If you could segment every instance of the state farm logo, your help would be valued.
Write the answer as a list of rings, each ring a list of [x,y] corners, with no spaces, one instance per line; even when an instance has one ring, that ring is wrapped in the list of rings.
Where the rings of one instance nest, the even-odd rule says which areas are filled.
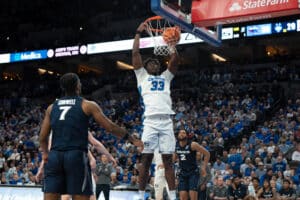
[[[238,2],[234,2],[229,9],[230,12],[239,11],[243,8],[239,5],[239,3]]]
[[[289,0],[233,0],[233,2],[230,7],[229,10],[231,12],[237,12],[242,10],[255,9],[271,7],[286,6],[290,3]]]

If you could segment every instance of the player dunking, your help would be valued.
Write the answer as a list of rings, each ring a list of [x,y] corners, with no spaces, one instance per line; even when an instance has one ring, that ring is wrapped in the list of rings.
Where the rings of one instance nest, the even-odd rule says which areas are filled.
[[[180,200],[198,200],[198,189],[199,175],[200,175],[197,163],[196,154],[198,152],[204,155],[204,159],[203,164],[201,170],[201,175],[206,177],[206,167],[208,162],[210,158],[210,154],[205,148],[201,146],[196,142],[188,141],[188,136],[186,130],[180,130],[178,134],[178,141],[176,145],[176,154],[179,159],[179,184],[178,188],[180,197]]]
[[[124,137],[127,138],[137,146],[143,147],[143,143],[129,135],[126,130],[118,126],[107,118],[103,113],[101,109],[95,102],[86,100],[79,96],[81,91],[81,84],[78,76],[73,73],[67,73],[60,78],[60,85],[65,94],[65,96],[57,100],[47,108],[40,132],[40,143],[43,154],[42,157],[45,163],[44,172],[45,176],[44,183],[44,200],[58,200],[62,194],[71,194],[73,200],[88,200],[93,193],[91,172],[87,157],[88,145],[88,131],[89,117],[92,116],[98,124],[102,125],[105,129],[120,138]],[[48,152],[48,140],[50,133],[52,129],[52,141],[51,150]]]
[[[143,64],[139,49],[140,34],[146,29],[146,24],[142,23],[138,28],[134,39],[132,55],[132,62],[137,79],[138,89],[142,97],[145,108],[144,116],[145,118],[143,123],[144,127],[142,136],[142,140],[144,143],[144,149],[142,153],[141,164],[139,171],[139,188],[140,198],[144,199],[145,188],[148,180],[148,173],[153,156],[154,151],[157,147],[161,154],[165,169],[165,175],[169,187],[171,200],[176,199],[175,186],[175,178],[172,160],[172,155],[175,150],[175,144],[176,142],[173,130],[173,123],[170,115],[175,114],[172,108],[172,102],[170,94],[170,85],[178,66],[178,57],[176,52],[172,53],[167,69],[162,73],[160,73],[160,64],[158,60],[154,59],[149,59]]]

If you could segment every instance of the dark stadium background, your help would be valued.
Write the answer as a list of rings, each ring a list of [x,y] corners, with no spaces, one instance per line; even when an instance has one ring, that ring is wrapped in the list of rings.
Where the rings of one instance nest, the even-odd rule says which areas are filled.
[[[256,120],[246,125],[240,133],[227,138],[223,148],[233,152],[242,144],[242,138],[248,139],[264,128],[270,130],[276,129],[275,134],[282,135],[286,127],[276,127],[282,118],[295,121],[296,125],[293,130],[294,140],[285,137],[291,147],[285,155],[288,161],[291,161],[291,154],[295,149],[296,140],[300,140],[300,89],[299,85],[300,75],[300,32],[292,32],[265,36],[236,39],[223,41],[221,47],[213,47],[204,43],[181,45],[177,47],[180,57],[179,75],[174,79],[172,94],[176,100],[175,104],[180,106],[182,100],[185,106],[189,105],[191,109],[184,114],[190,114],[195,109],[207,114],[211,108],[212,114],[221,115],[229,115],[218,104],[218,93],[227,94],[220,97],[230,99],[232,94],[234,100],[256,99],[257,106],[263,109],[253,110],[244,105],[240,110],[246,113],[256,112]],[[5,129],[0,129],[0,144],[7,147],[9,143],[13,143],[18,134],[25,130],[7,126],[7,123],[15,123],[15,118],[21,121],[28,116],[30,125],[24,129],[34,129],[35,136],[37,136],[39,120],[48,104],[61,94],[57,81],[61,75],[67,72],[74,72],[78,73],[83,84],[83,95],[90,99],[100,98],[95,100],[110,114],[111,109],[121,115],[109,116],[128,128],[135,128],[135,122],[123,123],[123,115],[128,116],[127,110],[136,112],[139,117],[142,112],[138,103],[138,93],[136,87],[136,80],[132,71],[123,71],[117,68],[115,61],[119,60],[131,64],[131,50],[111,53],[75,56],[6,64],[0,64],[0,125]],[[139,24],[147,18],[154,15],[150,9],[150,0],[113,0],[109,1],[97,0],[49,0],[45,1],[37,0],[28,1],[12,0],[0,1],[0,54],[52,48],[126,39],[132,39]],[[212,80],[214,75],[232,73],[232,82],[237,89],[233,91],[225,91],[227,81]],[[298,15],[236,25],[245,25],[258,23],[284,21],[300,19]],[[211,143],[212,164],[218,156],[222,155],[222,150]],[[219,62],[211,58],[212,52],[226,58],[227,62]],[[152,49],[142,49],[143,57],[152,56]],[[298,192],[299,190],[300,170],[299,165],[290,163],[290,167],[298,168]],[[118,100],[115,107],[109,105],[109,100],[113,98]],[[186,123],[186,127],[193,126],[196,120],[192,120]],[[27,107],[21,104],[23,97],[27,97]],[[202,128],[211,131],[203,124],[197,124]],[[167,59],[161,58],[162,64],[166,65]],[[8,110],[5,106],[8,100],[11,106]],[[97,125],[91,124],[92,129],[97,129]],[[96,130],[97,138],[102,130]],[[257,165],[255,159],[251,156],[251,161]],[[37,157],[37,147],[33,151]],[[46,73],[37,70],[44,69]],[[209,74],[209,78],[202,78]],[[214,120],[209,118],[209,123]],[[277,129],[282,129],[280,133]]]

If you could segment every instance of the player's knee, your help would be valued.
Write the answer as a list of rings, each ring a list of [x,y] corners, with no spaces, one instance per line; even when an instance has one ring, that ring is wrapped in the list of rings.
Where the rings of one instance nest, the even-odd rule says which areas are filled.
[[[141,167],[147,168],[146,169],[150,167],[153,157],[153,154],[143,154],[141,160]]]
[[[170,154],[166,155],[162,155],[162,157],[165,169],[172,168],[172,155],[168,155]]]

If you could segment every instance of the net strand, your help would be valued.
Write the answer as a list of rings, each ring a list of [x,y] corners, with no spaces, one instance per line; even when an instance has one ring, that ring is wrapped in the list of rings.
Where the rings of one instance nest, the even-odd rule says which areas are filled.
[[[161,35],[165,29],[172,26],[169,21],[165,20],[164,19],[163,26],[162,25],[161,20],[157,19],[159,20],[153,20],[147,21],[147,31],[150,37],[153,39],[154,47],[153,53],[156,55],[163,56],[167,56],[176,52],[176,47],[175,49],[176,44],[172,41],[167,42],[170,44],[166,44],[163,40]],[[156,27],[154,28],[152,24],[152,22],[155,22]]]

